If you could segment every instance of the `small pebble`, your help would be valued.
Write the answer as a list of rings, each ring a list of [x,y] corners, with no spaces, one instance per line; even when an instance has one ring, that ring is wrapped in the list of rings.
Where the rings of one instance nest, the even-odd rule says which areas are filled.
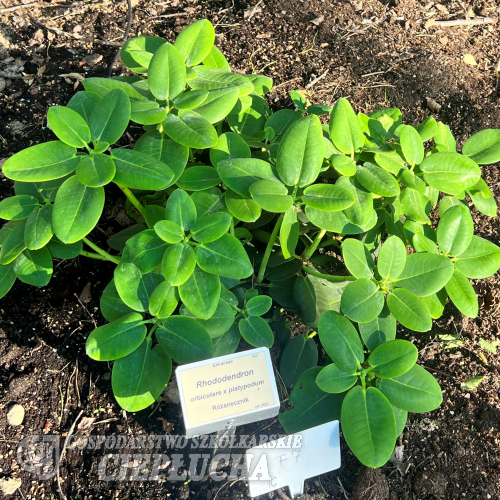
[[[7,414],[7,419],[9,424],[13,426],[17,426],[21,425],[24,419],[25,413],[24,409],[21,405],[17,404],[14,404],[9,410]]]

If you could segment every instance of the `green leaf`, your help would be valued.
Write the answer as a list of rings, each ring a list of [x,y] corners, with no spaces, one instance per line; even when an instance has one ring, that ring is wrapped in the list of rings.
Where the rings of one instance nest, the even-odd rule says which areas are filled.
[[[274,341],[274,337],[271,329],[266,321],[259,316],[250,316],[246,319],[242,319],[239,323],[239,329],[242,336],[249,344],[255,347],[266,347],[271,348]]]
[[[48,124],[57,137],[67,144],[76,148],[83,148],[90,142],[91,138],[89,127],[84,119],[75,111],[68,107],[62,106],[53,106],[48,109],[47,118]]]
[[[339,174],[343,176],[351,177],[355,175],[357,167],[355,162],[349,157],[342,154],[335,154],[330,156],[330,160],[332,168]]]
[[[24,239],[25,228],[27,224],[27,220],[25,219],[21,221],[14,221],[15,225],[11,222],[7,223],[8,230],[5,232],[5,225],[2,229],[2,233],[1,235],[3,240],[0,252],[0,264],[5,265],[10,264],[26,247]]]
[[[135,311],[129,307],[121,300],[113,280],[111,280],[104,290],[100,300],[100,307],[101,313],[107,321],[112,322],[120,319]]]
[[[184,91],[186,84],[186,67],[184,63],[184,58],[176,47],[169,43],[164,43],[155,51],[150,63],[148,73],[148,81],[150,89],[155,98],[162,100],[173,99]]]
[[[285,212],[279,235],[280,245],[282,249],[283,255],[286,259],[290,258],[295,252],[299,237],[300,230],[300,226],[297,219],[297,213],[296,209],[293,205]]]
[[[273,86],[273,82],[272,78],[261,75],[254,74],[250,74],[245,76],[253,83],[254,87],[254,93],[261,95],[267,94],[272,90]]]
[[[174,286],[179,286],[185,283],[193,273],[196,265],[196,258],[193,248],[187,244],[182,243],[178,243],[168,247],[163,256],[162,265],[162,272],[168,282]]]
[[[295,111],[288,109],[282,109],[272,114],[268,119],[265,124],[265,128],[270,127],[273,129],[277,137],[282,136],[290,127],[293,123],[301,119],[301,114]]]
[[[335,104],[331,114],[329,129],[332,142],[339,150],[346,154],[352,154],[364,145],[365,137],[358,118],[349,102],[345,98],[340,98]]]
[[[425,196],[421,195],[417,190],[409,188],[402,189],[400,199],[402,208],[406,216],[410,219],[417,222],[425,224],[430,224],[430,220],[427,215],[426,211],[426,207],[428,200]]]
[[[104,98],[110,93],[116,90],[120,90],[121,92],[125,93],[127,97],[140,100],[144,98],[140,92],[130,84],[124,81],[121,81],[114,78],[85,78],[83,84],[86,90],[93,92]]]
[[[197,321],[193,318],[185,316],[171,316],[164,321],[162,326],[156,332],[156,336],[160,345],[169,353],[171,357],[179,363],[189,363],[198,361],[212,357],[213,353],[213,347],[211,338],[204,327]]]
[[[230,66],[222,52],[214,44],[206,57],[202,61],[203,65],[210,68],[219,69],[230,72],[231,70]]]
[[[446,285],[446,291],[452,301],[459,310],[465,315],[471,318],[477,317],[478,313],[478,299],[475,291],[465,274],[455,268],[453,275]]]
[[[407,255],[405,267],[397,279],[393,280],[396,286],[406,289],[418,296],[423,296],[430,295],[437,292],[443,288],[452,276],[453,272],[453,262],[445,256],[426,253]]]
[[[422,195],[426,195],[426,190],[427,186],[426,186],[425,182],[418,177],[410,170],[402,169],[399,175],[399,180],[404,186],[408,187],[417,191]]]
[[[305,111],[307,106],[307,101],[303,95],[298,91],[292,90],[290,93],[291,98],[296,108],[301,111]]]
[[[95,188],[103,186],[112,181],[115,176],[116,168],[114,163],[110,156],[102,154],[96,154],[82,157],[77,167],[76,176],[81,183],[87,186]]]
[[[306,214],[309,220],[316,226],[322,229],[341,234],[360,234],[368,231],[375,226],[377,219],[377,213],[372,209],[371,216],[366,224],[362,225],[355,224],[346,217],[343,212],[327,212],[310,207],[306,207]]]
[[[497,339],[491,342],[489,342],[481,338],[480,340],[479,338],[479,343],[482,349],[486,350],[491,353],[496,355],[497,347],[500,343],[500,341]]]
[[[105,197],[103,187],[93,188],[84,185],[74,176],[65,181],[57,193],[53,211],[53,227],[55,235],[64,243],[74,243],[86,236],[95,226],[99,220],[104,206]]]
[[[249,191],[253,200],[263,209],[269,212],[278,213],[286,212],[293,205],[293,198],[288,194],[288,190],[285,185],[278,181],[272,180],[261,180],[254,183],[249,187]]]
[[[167,42],[164,39],[153,36],[142,36],[129,39],[125,42],[120,51],[120,57],[127,68],[136,73],[147,73],[151,59],[158,48]]]
[[[481,175],[481,171],[477,164],[469,158],[460,154],[451,152],[442,152],[428,155],[419,166],[424,175],[424,179],[429,185],[438,189],[446,193],[458,195],[465,189],[472,188],[479,180]]]
[[[217,212],[205,216],[201,218],[199,218],[191,228],[191,233],[194,239],[202,243],[208,243],[218,239],[228,232],[231,222],[231,218],[228,214],[221,212]]]
[[[174,178],[169,183],[174,184],[183,172],[188,160],[189,151],[188,147],[182,145],[169,138],[165,134],[158,131],[153,131],[145,134],[135,143],[134,150],[154,158],[167,165],[174,174]]]
[[[156,287],[151,296],[149,304],[149,310],[152,316],[154,316],[161,320],[168,318],[176,309],[179,301],[179,296],[177,288],[166,281],[164,281]]]
[[[148,101],[132,101],[131,106],[131,112],[130,119],[136,123],[147,125],[153,125],[161,123],[167,117],[167,112],[165,108],[159,106],[158,102]]]
[[[373,270],[375,266],[373,259],[369,251],[361,241],[353,238],[348,238],[343,241],[342,246],[342,254],[346,267],[351,274],[357,278],[364,278],[371,279],[373,276]]]
[[[226,301],[221,298],[213,315],[208,320],[196,319],[205,328],[212,339],[222,336],[230,329],[234,322],[235,311]]]
[[[217,308],[221,291],[221,284],[218,276],[208,273],[197,267],[186,282],[179,287],[179,294],[182,301],[192,314],[201,319],[209,319],[215,312]]]
[[[361,341],[357,332],[353,325],[348,319],[337,312],[333,311],[326,311],[319,319],[318,331],[321,343],[326,352],[338,367],[342,370],[349,373],[354,373],[358,371],[364,361],[364,355]]]
[[[215,38],[215,32],[212,24],[207,19],[202,19],[187,26],[177,37],[175,42],[175,46],[178,50],[186,63],[187,66],[194,66],[202,62],[209,54],[214,44]]]
[[[156,402],[167,385],[171,375],[172,363],[167,353],[159,346],[151,349],[152,340],[148,338],[133,352],[127,356],[118,360],[114,364],[112,372],[112,386],[114,395],[119,405],[128,412],[135,412],[144,409]]]
[[[437,146],[438,151],[443,152],[456,152],[456,142],[451,131],[449,126],[444,124],[441,122],[437,122],[437,130],[434,136],[434,140]]]
[[[188,85],[195,90],[211,90],[232,87],[238,87],[240,98],[249,95],[254,89],[252,82],[243,75],[232,73],[217,69],[201,66],[192,69],[196,76],[192,79],[188,79]]]
[[[233,324],[226,333],[212,340],[214,349],[213,354],[214,357],[224,356],[225,355],[234,353],[237,349],[241,338],[241,336],[238,323],[233,323]]]
[[[263,295],[252,297],[246,304],[246,309],[247,313],[251,316],[261,316],[267,312],[268,312],[272,305],[272,300],[269,296]]]
[[[477,163],[485,165],[495,163],[500,161],[500,130],[496,129],[485,129],[475,134],[468,140],[467,140],[462,149],[462,153],[470,158]]]
[[[382,392],[374,387],[370,387],[366,390],[358,386],[349,391],[343,402],[341,419],[343,433],[348,445],[359,460],[366,466],[375,468],[384,465],[392,455],[397,437],[397,430],[395,416],[390,402]]]
[[[309,115],[293,123],[288,129],[280,143],[277,155],[276,166],[279,175],[281,179],[286,185],[293,186],[305,187],[312,183],[317,179],[323,162],[324,152],[324,143],[322,133],[321,123],[318,117],[314,115]]]
[[[454,259],[456,268],[466,275],[468,278],[479,279],[488,278],[497,272],[500,267],[500,247],[487,240],[474,235],[470,244],[467,250]]]
[[[8,220],[20,220],[28,218],[33,211],[39,207],[39,202],[37,198],[29,195],[17,195],[6,198],[0,202],[0,218]]]
[[[254,183],[260,180],[272,180],[277,181],[270,164],[262,160],[251,158],[239,158],[219,161],[217,165],[217,170],[222,180],[231,190],[244,197],[249,198],[251,195],[249,189]]]
[[[195,205],[198,219],[211,213],[218,212],[224,212],[229,213],[224,203],[224,197],[219,188],[213,188],[200,192],[195,192],[190,195]]]
[[[199,191],[208,189],[216,186],[222,182],[217,171],[215,168],[207,166],[194,166],[185,170],[176,183],[179,187],[188,191]]]
[[[294,385],[300,375],[311,367],[316,367],[318,360],[318,349],[313,339],[309,339],[301,335],[297,335],[289,341],[285,347],[282,354],[280,364],[280,374],[284,382],[287,387]]]
[[[54,236],[47,246],[53,257],[59,259],[70,259],[74,258],[79,255],[83,247],[82,241],[79,241],[72,244],[64,244]]]
[[[166,208],[166,218],[176,223],[187,232],[195,222],[197,217],[196,207],[193,201],[186,192],[181,189],[175,189],[170,195],[167,201]]]
[[[366,190],[356,181],[351,182],[351,180],[347,177],[342,176],[337,180],[336,185],[350,192],[355,201],[349,208],[345,209],[344,214],[353,224],[361,226],[366,225],[373,215],[373,197],[372,193]]]
[[[387,295],[387,304],[390,311],[399,322],[408,329],[421,332],[425,332],[431,330],[432,326],[432,319],[428,308],[416,295],[404,289],[395,289]]]
[[[92,113],[103,97],[93,92],[87,91],[80,91],[75,94],[70,100],[67,105],[67,107],[74,111],[76,111],[85,121],[88,125]]]
[[[217,142],[210,151],[210,160],[214,167],[217,167],[220,161],[231,160],[237,158],[251,158],[251,153],[250,148],[240,136],[232,132],[228,132],[223,134],[219,137]]]
[[[236,193],[228,188],[225,194],[225,200],[227,207],[232,215],[237,219],[249,223],[257,221],[261,214],[261,208],[253,200]]]
[[[173,107],[179,109],[193,109],[200,105],[207,99],[208,95],[208,91],[200,90],[190,90],[176,97],[173,101]]]
[[[419,134],[422,141],[425,142],[433,138],[436,133],[438,129],[436,120],[432,116],[428,116],[421,124],[415,127],[415,128]]]
[[[471,392],[476,390],[485,377],[485,375],[480,375],[475,377],[474,377],[467,380],[461,384],[461,389],[468,392],[471,391]]]
[[[26,222],[25,232],[24,233],[24,239],[26,246],[29,250],[38,250],[45,246],[51,239],[53,235],[52,221],[53,205],[48,204],[32,211]]]
[[[364,162],[363,166],[359,165],[357,166],[356,175],[356,180],[366,189],[376,195],[387,197],[397,196],[400,192],[399,184],[393,175],[392,175],[376,165],[368,162]]]
[[[399,155],[397,151],[393,151],[389,153],[376,153],[374,157],[375,163],[385,170],[395,175],[399,175],[402,170],[406,169],[405,162],[401,156]]]
[[[417,252],[425,252],[437,254],[438,250],[436,246],[436,243],[429,238],[420,233],[415,233],[412,239],[412,244]]]
[[[316,379],[321,369],[320,367],[312,367],[302,373],[296,381],[292,390],[289,403],[294,405],[292,409],[279,414],[279,421],[287,433],[291,434],[341,418],[340,417],[340,410],[344,396],[343,394],[330,394],[323,391],[316,385]]]
[[[131,108],[129,97],[121,89],[115,89],[108,93],[98,104],[90,117],[89,125],[91,133],[92,141],[105,142],[112,144],[116,143],[124,133],[129,123]]]
[[[172,221],[168,220],[163,220],[155,223],[154,229],[160,238],[166,242],[172,244],[179,243],[184,237],[184,232],[182,228],[176,223]]]
[[[86,353],[90,358],[100,361],[109,361],[125,357],[139,347],[145,339],[147,330],[145,325],[142,324],[142,316],[134,312],[117,320],[93,330],[89,336],[86,343]]]
[[[329,106],[320,104],[317,104],[309,106],[306,108],[306,112],[310,114],[314,114],[319,116],[321,115],[330,114],[332,110],[333,109]]]
[[[466,190],[473,202],[477,209],[482,213],[490,217],[495,217],[497,213],[497,206],[495,198],[489,188],[486,184],[483,179],[480,179],[477,184],[467,190]]]
[[[474,224],[469,209],[462,205],[457,205],[447,210],[443,215],[439,223],[437,230],[437,239],[440,247],[440,251],[448,255],[456,256],[462,254],[470,246],[474,232]]]
[[[218,137],[215,128],[211,125],[209,121],[199,114],[190,110],[180,110],[178,115],[169,113],[163,123],[164,132],[175,141],[182,145],[197,149],[204,149],[213,147],[217,143]]]
[[[406,248],[401,239],[396,236],[390,236],[381,247],[377,264],[377,269],[383,281],[393,280],[399,277],[405,267],[407,255],[406,254]]]
[[[124,249],[127,241],[134,236],[148,228],[143,224],[135,224],[115,234],[110,238],[107,241],[108,246],[113,249],[120,251]]]
[[[424,158],[424,150],[422,138],[417,130],[411,126],[407,125],[403,127],[403,128],[400,134],[400,142],[402,151],[405,158],[409,165],[414,166],[420,164]]]
[[[359,331],[364,343],[369,350],[372,351],[385,342],[393,340],[396,338],[396,318],[391,313],[386,304],[379,315],[379,316],[370,322],[358,324]]]
[[[315,184],[310,186],[309,186],[304,190],[303,201],[307,206],[320,210],[327,211],[327,212],[343,210],[350,207],[356,201],[353,193],[343,188],[343,187],[331,184]]]
[[[441,317],[443,313],[444,309],[448,296],[446,290],[444,288],[437,293],[424,297],[420,298],[422,302],[426,305],[430,312],[432,318],[437,319]]]
[[[377,387],[387,398],[393,405],[404,410],[415,413],[422,413],[435,410],[441,404],[443,399],[441,389],[437,381],[432,375],[419,365],[414,365],[412,369],[400,376],[392,379],[381,379],[377,381]]]
[[[35,286],[44,286],[48,284],[52,276],[53,270],[52,256],[47,248],[42,248],[39,250],[32,250],[26,249],[15,259],[13,268],[16,275],[22,282]]]
[[[75,148],[67,145],[60,141],[52,141],[30,147],[15,154],[5,161],[2,168],[4,175],[10,179],[27,182],[41,182],[59,178],[67,175],[75,170],[81,158],[75,156],[76,152]]]
[[[0,298],[4,297],[10,290],[14,284],[16,280],[16,275],[14,272],[12,263],[8,265],[0,265]]]
[[[342,312],[350,319],[359,323],[368,323],[377,317],[383,309],[384,303],[384,296],[377,285],[369,279],[358,279],[347,286],[342,294],[341,305]]]
[[[405,340],[393,340],[383,343],[376,348],[368,358],[368,363],[378,377],[384,379],[397,377],[404,374],[412,368],[416,362],[418,357],[418,350],[412,343]]]
[[[259,96],[252,94],[247,97],[250,98],[251,102],[249,107],[240,111],[239,113],[235,112],[236,110],[231,111],[227,119],[232,131],[245,136],[255,136],[264,130],[267,119],[271,113],[266,100]]]
[[[156,270],[145,274],[134,264],[123,259],[114,271],[114,282],[120,297],[126,305],[135,310],[141,312],[147,311],[149,307],[149,303],[150,297],[154,290],[165,278]]]
[[[239,97],[239,91],[237,87],[228,87],[226,88],[209,90],[207,97],[200,106],[194,108],[193,111],[198,113],[211,123],[214,124],[226,118],[234,107]]]
[[[316,382],[319,388],[324,391],[330,393],[342,393],[350,389],[355,384],[358,379],[358,376],[341,370],[336,364],[332,363],[323,368],[316,378]]]
[[[215,241],[200,244],[195,248],[195,252],[198,265],[206,272],[229,278],[242,279],[249,277],[253,272],[253,268],[246,252],[243,246],[238,239],[229,234],[225,234]]]

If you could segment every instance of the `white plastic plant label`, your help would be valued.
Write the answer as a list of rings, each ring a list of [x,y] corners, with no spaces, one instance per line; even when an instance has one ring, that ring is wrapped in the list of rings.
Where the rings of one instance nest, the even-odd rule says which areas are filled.
[[[305,479],[316,476],[340,468],[341,463],[339,429],[339,421],[333,421],[304,431],[284,437],[247,450],[245,456],[250,494],[253,497],[265,494],[280,488],[289,487],[291,499],[298,494],[303,494],[304,484]]]

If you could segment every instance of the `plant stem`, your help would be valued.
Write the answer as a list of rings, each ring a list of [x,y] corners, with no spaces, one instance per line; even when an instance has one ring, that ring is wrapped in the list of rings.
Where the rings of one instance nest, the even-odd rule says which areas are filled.
[[[322,229],[316,236],[312,244],[307,251],[306,251],[304,256],[306,260],[310,260],[309,259],[317,248],[321,240],[326,233],[326,230]]]
[[[83,240],[86,244],[99,254],[106,260],[113,262],[116,264],[120,264],[120,260],[118,258],[114,257],[93,243],[85,237],[84,236]]]
[[[118,186],[126,196],[132,204],[144,218],[145,215],[145,209],[143,206],[135,196],[130,190],[129,188],[118,185]]]
[[[159,326],[159,324],[155,324],[151,329],[148,334],[147,336],[148,338],[152,338],[152,335]]]
[[[341,246],[336,238],[331,238],[333,239],[328,239],[325,241],[321,243],[322,244],[318,246],[321,248],[325,248],[324,247],[332,245],[338,247],[336,248],[340,248]]]
[[[234,217],[231,217],[230,234],[234,236],[235,234],[235,228],[234,221]]]
[[[84,257],[92,258],[98,260],[108,261],[108,259],[100,255],[95,253],[89,252],[82,250],[79,255],[86,256]]]
[[[337,276],[326,274],[324,274],[320,273],[305,265],[304,266],[303,264],[302,269],[313,276],[324,279],[328,281],[335,282],[350,281],[354,281],[357,279],[353,276]]]
[[[191,148],[189,148],[189,157],[191,162],[193,163],[195,162],[193,149]]]
[[[285,214],[281,214],[277,221],[269,240],[264,254],[258,274],[256,283],[257,281],[258,285],[263,279],[269,259],[271,254],[272,248],[276,239],[282,223]]]
[[[314,331],[310,333],[307,338],[312,338],[316,335],[318,334],[316,333],[318,332]]]

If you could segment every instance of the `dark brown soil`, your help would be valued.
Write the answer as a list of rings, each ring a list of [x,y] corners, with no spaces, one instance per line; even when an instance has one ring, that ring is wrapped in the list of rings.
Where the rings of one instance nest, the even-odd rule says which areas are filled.
[[[408,123],[418,123],[430,113],[450,125],[460,144],[481,128],[500,128],[498,74],[494,71],[500,39],[497,25],[443,28],[423,27],[428,18],[449,19],[476,16],[499,17],[499,1],[463,3],[453,0],[439,4],[414,0],[365,1],[319,0],[260,1],[251,19],[248,2],[195,0],[162,2],[140,0],[134,3],[132,34],[155,34],[171,40],[186,24],[205,16],[216,25],[217,42],[236,72],[259,72],[274,77],[276,87],[267,98],[273,108],[291,107],[289,90],[307,88],[311,102],[331,104],[340,96],[348,97],[359,112],[392,106],[401,108]],[[98,310],[100,294],[112,276],[113,266],[84,258],[59,264],[48,287],[38,289],[19,283],[0,303],[0,378],[3,388],[0,423],[0,478],[19,478],[23,481],[13,498],[58,498],[56,480],[39,481],[16,463],[17,441],[32,434],[56,434],[64,438],[80,412],[95,419],[92,435],[182,434],[183,430],[178,404],[165,400],[153,408],[134,415],[124,413],[115,402],[110,388],[110,366],[92,361],[85,355],[85,340],[91,330],[104,322]],[[388,482],[390,500],[477,499],[500,499],[500,411],[498,354],[488,351],[480,341],[492,342],[499,339],[500,288],[498,275],[475,285],[481,301],[478,319],[465,319],[450,305],[429,334],[414,337],[402,330],[401,335],[414,341],[420,351],[420,362],[436,375],[444,391],[444,404],[433,413],[412,416],[398,445],[404,446],[403,463],[389,463],[380,470]],[[50,139],[45,118],[48,105],[66,104],[75,91],[73,79],[59,75],[105,76],[117,50],[115,46],[88,43],[80,38],[121,42],[126,26],[126,3],[106,0],[78,6],[41,9],[27,8],[0,14],[0,161],[27,146]],[[61,466],[61,488],[68,499],[114,498],[231,499],[248,497],[245,481],[231,482],[201,481],[197,482],[99,481],[98,464],[105,450],[91,451],[68,450]],[[305,499],[348,499],[362,467],[343,442],[341,469],[306,481]],[[91,236],[101,243],[127,223],[119,193],[112,193],[105,217]],[[500,223],[474,212],[477,234],[500,245]],[[12,403],[20,403],[27,412],[22,427],[8,426],[5,413]],[[277,421],[238,428],[240,434],[283,432]],[[498,166],[484,167],[484,177],[499,200],[500,180]],[[363,472],[355,492],[359,500],[369,496],[373,479]],[[487,375],[477,390],[465,393],[460,384],[476,375]],[[2,177],[0,187],[1,198],[12,194],[12,182]],[[442,334],[461,336],[458,345],[439,341]],[[91,282],[91,300],[84,303],[77,299]],[[167,450],[124,450],[130,453],[171,453]],[[478,65],[468,65],[462,60],[465,54],[473,55]],[[0,0],[0,8],[16,4],[13,0]],[[270,498],[286,498],[286,492],[277,491]],[[365,498],[386,498],[384,486],[379,495]],[[124,69],[117,63],[113,74],[120,74]],[[73,35],[65,36],[54,32],[54,28]],[[140,129],[130,129],[132,139]]]

